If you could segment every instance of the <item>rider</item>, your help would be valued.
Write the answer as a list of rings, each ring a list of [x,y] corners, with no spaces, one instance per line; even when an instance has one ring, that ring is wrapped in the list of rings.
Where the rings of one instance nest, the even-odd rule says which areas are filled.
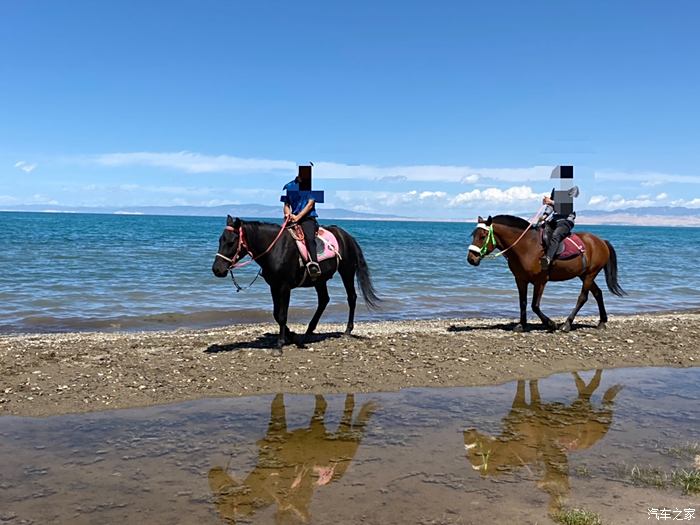
[[[577,214],[573,211],[573,197],[578,197],[578,187],[575,186],[567,192],[555,192],[554,187],[550,196],[545,196],[542,202],[546,207],[540,220],[548,227],[551,228],[552,232],[549,239],[549,243],[545,254],[540,260],[542,270],[548,270],[557,253],[560,243],[569,235],[574,227],[574,222]],[[559,199],[565,200],[570,202],[555,202],[555,196]]]
[[[312,196],[310,191],[306,191],[300,190],[301,175],[298,175],[294,180],[287,183],[284,187],[286,194],[283,198],[284,205],[283,209],[285,218],[289,220],[289,222],[298,224],[303,230],[305,242],[311,261],[306,265],[310,277],[314,279],[320,275],[321,271],[318,261],[316,242],[315,237],[319,227],[317,221],[318,216],[315,207],[315,201]]]

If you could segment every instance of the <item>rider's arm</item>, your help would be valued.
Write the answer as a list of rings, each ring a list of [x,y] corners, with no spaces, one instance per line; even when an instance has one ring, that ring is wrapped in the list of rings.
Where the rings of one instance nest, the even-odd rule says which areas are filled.
[[[292,214],[292,210],[290,205],[289,205],[286,201],[283,207],[283,213],[285,218],[286,218]]]
[[[309,213],[313,208],[315,203],[315,199],[309,199],[306,205],[301,211],[300,213],[296,215],[296,219],[295,220],[297,221],[301,219]]]

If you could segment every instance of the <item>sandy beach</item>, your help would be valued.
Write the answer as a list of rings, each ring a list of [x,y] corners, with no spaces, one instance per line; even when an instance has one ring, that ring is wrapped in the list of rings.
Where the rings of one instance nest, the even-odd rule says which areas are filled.
[[[278,393],[325,393],[391,391],[409,387],[475,386],[545,376],[553,373],[588,369],[651,366],[691,367],[700,364],[700,313],[684,312],[612,318],[605,331],[594,328],[593,319],[583,318],[571,333],[549,333],[537,327],[525,334],[512,333],[510,320],[451,320],[360,323],[353,337],[342,337],[341,326],[321,324],[319,336],[304,349],[286,345],[282,357],[273,357],[267,349],[274,341],[274,325],[238,325],[219,329],[154,332],[1,335],[0,340],[0,366],[3,372],[0,384],[0,413],[5,415],[42,416],[153,405],[210,397]]]

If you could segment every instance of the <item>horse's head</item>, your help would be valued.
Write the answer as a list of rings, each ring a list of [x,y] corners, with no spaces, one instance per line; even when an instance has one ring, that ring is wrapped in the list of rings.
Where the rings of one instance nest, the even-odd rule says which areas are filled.
[[[492,222],[492,218],[490,215],[486,220],[479,216],[477,221],[477,225],[472,234],[472,243],[468,249],[467,260],[470,265],[477,266],[480,264],[482,257],[492,252],[496,247],[493,235]]]
[[[218,277],[226,277],[230,267],[247,254],[245,242],[241,243],[242,221],[238,218],[234,219],[228,214],[226,226],[219,240],[219,247],[212,268],[214,275]]]

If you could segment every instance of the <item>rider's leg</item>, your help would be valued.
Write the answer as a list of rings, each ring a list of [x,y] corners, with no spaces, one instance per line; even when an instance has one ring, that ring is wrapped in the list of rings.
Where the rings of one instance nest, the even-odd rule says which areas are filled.
[[[318,265],[318,257],[315,237],[316,233],[316,219],[309,217],[303,219],[300,224],[304,233],[305,243],[311,262],[308,264],[309,272],[312,277],[320,273],[320,268]]]
[[[551,238],[551,241],[546,254],[550,261],[554,259],[561,242],[571,233],[572,224],[567,220],[559,220]]]

